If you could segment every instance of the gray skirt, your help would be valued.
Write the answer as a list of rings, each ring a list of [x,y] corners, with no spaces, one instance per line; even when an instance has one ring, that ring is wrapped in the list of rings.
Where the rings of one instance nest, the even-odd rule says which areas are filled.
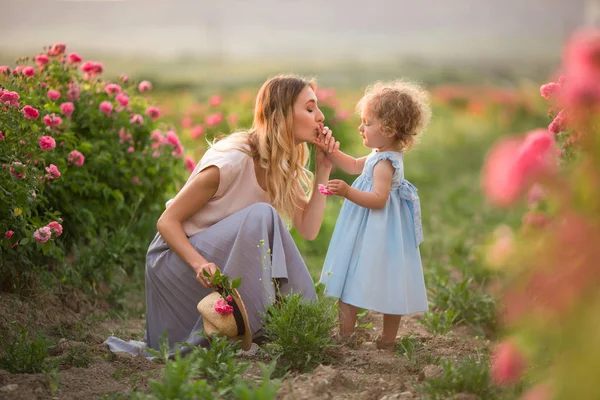
[[[268,203],[256,203],[230,216],[188,239],[200,254],[210,262],[214,262],[224,273],[233,279],[242,278],[239,290],[247,311],[254,338],[260,335],[266,306],[275,301],[275,289],[274,280],[276,280],[281,294],[302,293],[305,298],[311,300],[316,297],[314,283],[294,241],[276,210]],[[206,341],[199,333],[203,328],[202,319],[196,307],[201,299],[213,291],[197,283],[195,273],[168,246],[158,233],[149,247],[146,260],[145,284],[146,288],[146,328],[145,341],[125,341],[111,336],[105,342],[111,351],[145,355],[152,358],[145,348],[157,349],[166,332],[171,352],[177,342],[186,342],[195,345],[207,345]]]

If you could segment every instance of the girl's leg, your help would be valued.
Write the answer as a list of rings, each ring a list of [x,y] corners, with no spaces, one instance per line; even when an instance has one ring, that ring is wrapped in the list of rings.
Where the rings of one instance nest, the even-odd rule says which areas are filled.
[[[348,336],[353,333],[357,317],[358,309],[357,307],[347,304],[340,300],[338,302],[338,318],[340,326],[340,336]]]
[[[382,336],[378,345],[379,348],[383,348],[392,347],[395,345],[395,341],[402,315],[384,314],[383,319],[383,331]]]

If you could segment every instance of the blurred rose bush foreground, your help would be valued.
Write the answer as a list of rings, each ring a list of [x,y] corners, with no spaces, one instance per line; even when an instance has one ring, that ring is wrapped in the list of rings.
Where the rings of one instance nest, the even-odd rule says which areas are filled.
[[[118,266],[131,273],[135,264],[140,262],[154,230],[156,219],[164,206],[165,198],[185,176],[182,145],[176,133],[157,124],[161,113],[143,94],[152,89],[151,83],[146,81],[135,84],[122,75],[117,83],[102,81],[103,66],[99,62],[83,61],[77,53],[67,53],[64,44],[56,44],[38,56],[17,60],[16,68],[0,67],[0,291],[24,292],[40,280],[52,283],[57,281],[98,290],[100,286],[110,284]]]
[[[487,252],[489,265],[507,271],[503,290],[501,315],[507,338],[496,347],[492,361],[492,374],[497,383],[508,385],[523,384],[532,388],[522,397],[528,399],[583,399],[600,398],[597,378],[600,367],[600,162],[600,138],[598,127],[600,120],[600,30],[584,30],[575,33],[565,45],[562,66],[555,81],[541,87],[541,95],[549,101],[551,121],[548,127],[539,129],[520,137],[505,137],[495,144],[488,154],[482,175],[482,187],[490,203],[503,207],[511,207],[521,200],[527,199],[529,209],[518,233],[505,226],[499,227]]]

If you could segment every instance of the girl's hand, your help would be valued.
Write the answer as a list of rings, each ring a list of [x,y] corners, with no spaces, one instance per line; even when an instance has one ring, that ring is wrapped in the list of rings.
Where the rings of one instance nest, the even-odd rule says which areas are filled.
[[[333,165],[331,161],[327,156],[336,152],[339,148],[339,142],[336,142],[335,138],[333,137],[332,132],[328,127],[323,127],[320,136],[311,142],[317,147],[316,158],[317,168],[321,167],[325,169],[331,169]]]
[[[205,271],[212,276],[219,268],[213,263],[205,263],[194,269],[196,272],[196,279],[206,288],[211,288],[210,279],[204,275],[204,271]]]
[[[348,194],[349,188],[350,187],[345,181],[337,179],[333,180],[330,180],[327,185],[327,189],[329,189],[333,195],[341,196],[342,197],[346,198]]]

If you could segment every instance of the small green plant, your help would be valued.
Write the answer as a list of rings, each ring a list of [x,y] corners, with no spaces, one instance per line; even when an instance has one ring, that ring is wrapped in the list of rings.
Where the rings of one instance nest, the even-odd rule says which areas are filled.
[[[396,345],[396,352],[397,354],[405,356],[409,362],[410,366],[413,368],[419,368],[420,364],[421,364],[418,352],[425,347],[424,346],[420,339],[411,335],[401,338]]]
[[[417,321],[426,327],[432,333],[440,335],[444,335],[451,331],[453,325],[460,323],[457,313],[453,309],[448,309],[443,311],[437,310],[433,311],[429,311],[425,313],[423,318]]]
[[[84,368],[88,367],[91,361],[91,357],[89,349],[84,345],[69,345],[69,347],[65,354],[59,356],[53,359],[49,364],[56,367],[67,367],[71,366],[75,367]]]
[[[271,379],[271,377],[276,367],[276,362],[271,362],[268,366],[262,363],[258,363],[259,366],[262,372],[262,379],[259,383],[255,382],[239,381],[235,386],[233,390],[234,398],[240,400],[268,400],[275,399],[277,391],[280,385],[280,381]]]
[[[208,348],[187,345],[193,352],[188,356],[194,358],[195,368],[200,377],[204,378],[215,390],[219,396],[227,396],[231,391],[235,382],[239,380],[241,375],[248,369],[248,363],[239,361],[237,357],[240,353],[240,348],[239,343],[232,342],[225,337],[214,336],[212,339]]]
[[[434,307],[440,310],[452,310],[457,322],[463,322],[477,329],[485,328],[494,330],[496,326],[496,306],[495,299],[478,286],[473,284],[472,279],[467,279],[457,282],[445,277],[439,277],[430,281],[430,300]]]
[[[488,361],[487,357],[470,357],[467,358],[457,365],[449,361],[442,362],[443,371],[441,377],[426,379],[417,389],[418,392],[428,399],[436,400],[449,398],[458,393],[471,393],[477,395],[479,399],[493,400],[500,398],[500,392],[499,388],[493,385],[490,378]]]
[[[19,337],[15,340],[7,344],[2,342],[3,354],[0,360],[0,368],[8,371],[12,373],[40,373],[45,371],[46,367],[44,362],[48,352],[49,342],[43,334],[39,334],[36,338],[30,341],[27,340],[27,329],[23,328]]]
[[[325,298],[320,296],[314,301],[304,300],[301,294],[291,294],[279,298],[278,302],[268,307],[265,319],[264,332],[269,341],[266,347],[267,351],[279,359],[285,369],[289,368],[302,371],[311,369],[326,360],[327,356],[324,350],[328,347],[332,346],[331,333],[336,324],[336,313],[332,302]]]

